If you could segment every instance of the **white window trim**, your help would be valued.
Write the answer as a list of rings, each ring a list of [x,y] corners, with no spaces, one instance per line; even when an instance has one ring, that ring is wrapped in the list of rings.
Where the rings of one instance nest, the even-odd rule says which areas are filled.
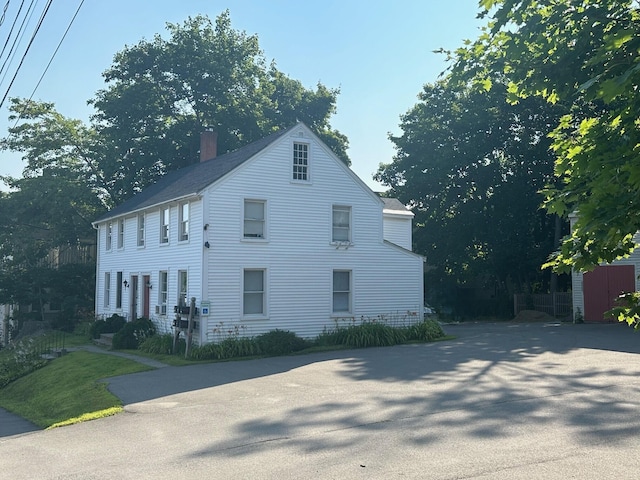
[[[170,244],[171,227],[171,210],[169,206],[160,208],[159,217],[160,222],[159,242],[161,246],[168,245]],[[163,223],[165,222],[164,214],[166,210],[168,213],[167,224]],[[162,234],[165,232],[165,226],[166,228],[166,236]]]
[[[270,285],[268,273],[269,270],[263,266],[258,266],[256,267],[252,266],[250,267],[243,267],[240,271],[241,288],[240,303],[240,308],[241,318],[247,320],[268,320],[269,316],[268,314],[269,310],[269,285]],[[244,277],[245,271],[263,271],[263,312],[260,314],[244,314],[245,276]]]
[[[312,174],[311,168],[312,164],[312,148],[311,143],[307,137],[302,137],[298,138],[293,138],[291,143],[290,154],[289,172],[290,182],[296,184],[311,184]],[[295,179],[293,169],[294,171],[294,149],[296,144],[301,144],[307,146],[307,152],[306,179]]]
[[[184,272],[186,276],[186,291],[184,292],[185,296],[184,301],[186,306],[190,306],[189,287],[189,274],[188,269],[179,269],[177,272],[177,290],[176,305],[180,305],[180,300],[182,292],[181,289],[181,273]]]
[[[186,202],[182,202],[178,204],[178,243],[184,243],[189,242],[190,236],[191,224],[191,205],[188,201]],[[187,210],[188,216],[186,222],[183,218],[183,210],[184,206],[187,206]],[[186,223],[186,235],[184,225]]]
[[[167,316],[167,310],[169,295],[169,270],[160,270],[158,277],[158,297],[159,315],[163,316]],[[164,274],[166,285],[163,285],[163,274]],[[163,300],[163,294],[164,296],[164,303]],[[164,306],[164,312],[162,311]],[[166,290],[162,288],[166,288]]]
[[[268,242],[268,226],[269,222],[268,215],[268,204],[267,200],[261,199],[247,198],[243,198],[241,208],[242,213],[241,228],[241,233],[240,235],[241,241],[246,242],[264,243]],[[245,228],[244,223],[246,219],[245,214],[245,208],[246,202],[263,203],[263,237],[245,237]]]
[[[332,287],[331,292],[331,317],[340,317],[351,316],[353,315],[354,297],[354,274],[353,269],[343,268],[336,268],[331,270],[331,283]],[[334,311],[334,301],[333,297],[336,292],[334,289],[334,279],[333,277],[336,272],[349,272],[349,303],[347,311]]]
[[[331,208],[330,217],[330,244],[336,246],[353,246],[353,207],[349,205],[339,204],[332,204]],[[340,208],[349,210],[349,223],[348,240],[344,241],[334,240],[333,231],[334,226],[333,221],[334,209],[340,209]]]
[[[138,248],[144,248],[146,244],[146,219],[144,213],[139,213],[136,218],[136,244]]]
[[[118,233],[117,248],[120,250],[124,249],[125,243],[125,219],[119,219],[118,224]]]
[[[104,294],[103,305],[105,309],[111,308],[110,307],[111,284],[111,273],[109,272],[105,272],[104,275]]]
[[[108,251],[112,251],[113,243],[113,223],[114,222],[110,221],[106,223],[106,227],[105,229],[106,233],[105,240],[105,250]]]

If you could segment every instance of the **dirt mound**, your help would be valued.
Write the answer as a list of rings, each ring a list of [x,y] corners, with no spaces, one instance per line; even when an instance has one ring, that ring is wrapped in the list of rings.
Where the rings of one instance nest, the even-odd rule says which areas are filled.
[[[523,323],[540,322],[554,322],[558,321],[554,317],[543,312],[536,311],[532,310],[524,310],[519,312],[517,316],[511,321],[516,322]]]

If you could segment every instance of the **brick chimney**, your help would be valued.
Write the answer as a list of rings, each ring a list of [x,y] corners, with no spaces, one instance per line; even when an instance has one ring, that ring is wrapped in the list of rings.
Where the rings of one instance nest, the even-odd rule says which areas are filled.
[[[202,162],[215,158],[217,154],[217,132],[207,129],[200,134],[200,162]]]

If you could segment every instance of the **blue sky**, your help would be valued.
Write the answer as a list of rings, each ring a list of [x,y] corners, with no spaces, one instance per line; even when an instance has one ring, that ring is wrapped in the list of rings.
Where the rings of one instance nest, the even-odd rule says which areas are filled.
[[[399,0],[393,1],[331,0],[320,2],[281,0],[236,0],[229,2],[210,0],[114,0],[104,1],[86,0],[33,99],[54,102],[59,112],[66,116],[87,121],[93,110],[85,103],[104,85],[101,73],[109,67],[116,52],[156,33],[166,36],[165,22],[180,23],[190,16],[204,13],[212,19],[229,8],[233,28],[257,35],[267,61],[274,60],[280,70],[312,89],[319,81],[328,87],[340,89],[336,114],[330,123],[349,138],[352,169],[374,190],[384,189],[371,179],[380,164],[390,162],[395,152],[387,133],[399,133],[399,117],[414,105],[423,85],[435,81],[446,66],[443,55],[433,53],[437,48],[453,49],[461,46],[464,39],[475,39],[482,23],[476,19],[478,0]],[[81,0],[65,0],[53,3],[8,96],[30,97]],[[7,88],[46,1],[40,0],[25,36],[13,61],[0,76],[0,99]],[[0,175],[20,176],[24,164],[16,153],[0,152]],[[5,41],[19,5],[12,1],[0,29],[0,40]],[[6,104],[0,109],[0,136],[6,136],[9,125]]]

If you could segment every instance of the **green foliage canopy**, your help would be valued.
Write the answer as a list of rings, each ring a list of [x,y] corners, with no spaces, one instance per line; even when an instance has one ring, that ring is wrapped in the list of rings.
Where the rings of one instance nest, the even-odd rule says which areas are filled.
[[[298,120],[305,122],[347,163],[347,138],[330,127],[329,120],[335,109],[338,92],[319,83],[316,90],[308,90],[299,82],[278,71],[274,64],[268,65],[259,46],[257,37],[232,29],[228,10],[217,17],[214,23],[205,16],[190,17],[182,24],[167,24],[168,38],[157,35],[151,40],[143,40],[116,53],[113,64],[104,74],[106,85],[91,102],[97,111],[93,119],[111,154],[101,163],[106,177],[122,179],[115,195],[118,203],[140,190],[166,172],[198,161],[199,135],[206,127],[218,131],[218,153],[225,153],[293,124]]]
[[[458,284],[470,283],[480,276],[493,279],[503,291],[514,289],[521,291],[543,281],[540,266],[554,249],[555,220],[539,209],[542,199],[538,192],[553,178],[553,157],[549,151],[550,140],[544,134],[558,121],[562,110],[537,98],[528,98],[514,106],[503,101],[507,87],[479,90],[445,81],[425,86],[419,97],[420,101],[401,118],[402,135],[390,137],[396,146],[397,154],[391,164],[381,165],[376,178],[391,188],[390,195],[398,196],[403,202],[413,207],[416,227],[414,238],[416,251],[426,256],[428,265],[436,267],[436,273],[431,275],[431,284],[446,277]]]
[[[550,132],[556,157],[555,174],[557,181],[545,189],[545,208],[563,216],[576,211],[577,219],[572,234],[564,239],[561,249],[549,264],[561,272],[572,269],[588,270],[602,262],[609,262],[626,255],[636,246],[632,236],[640,230],[640,109],[640,10],[637,1],[555,0],[525,0],[516,2],[504,0],[484,0],[480,2],[488,21],[485,31],[476,41],[455,52],[452,73],[461,82],[490,89],[492,76],[499,72],[509,76],[508,99],[513,104],[531,96],[539,96],[551,103],[562,103],[568,107],[567,113]]]

